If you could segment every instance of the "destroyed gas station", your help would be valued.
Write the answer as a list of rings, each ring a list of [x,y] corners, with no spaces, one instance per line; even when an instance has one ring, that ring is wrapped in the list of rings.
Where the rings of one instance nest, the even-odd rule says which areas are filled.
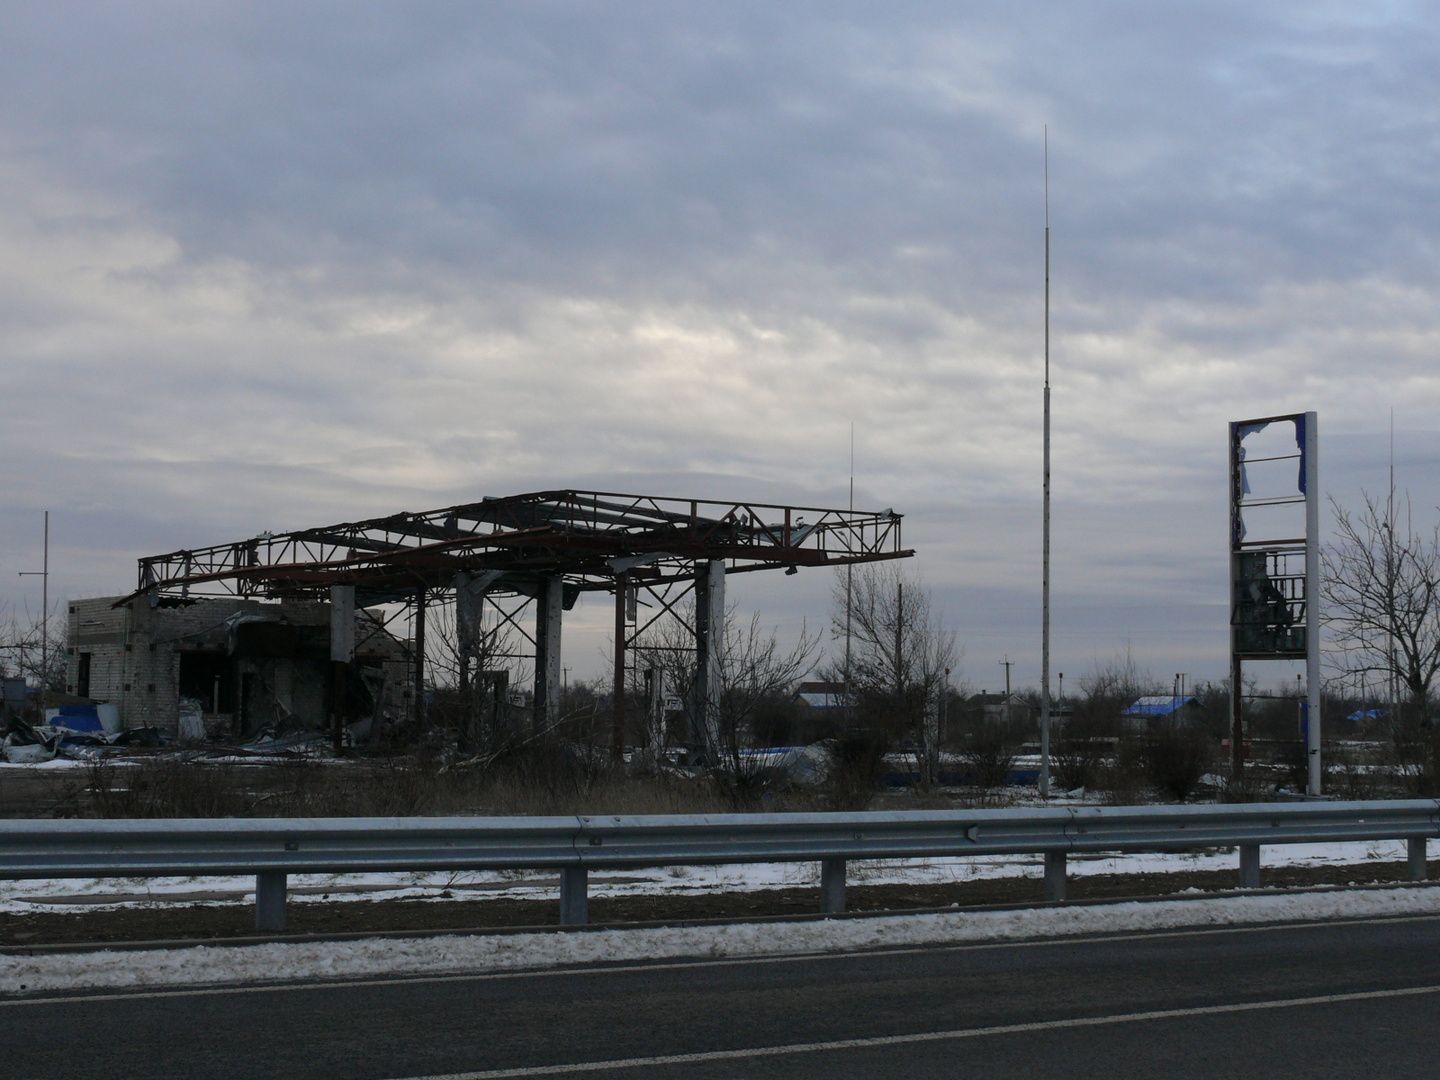
[[[534,671],[527,702],[531,734],[553,727],[561,709],[562,624],[583,593],[610,594],[614,599],[611,749],[618,756],[626,745],[626,655],[642,634],[662,620],[676,620],[695,655],[687,694],[693,741],[703,742],[716,680],[728,575],[835,567],[903,558],[901,514],[571,490],[551,490],[277,534],[140,558],[136,588],[127,595],[71,603],[67,684],[71,694],[116,706],[121,724],[180,734],[187,718],[194,731],[243,736],[276,717],[332,736],[338,749],[347,735],[387,718],[424,730],[428,687],[426,624],[443,611],[455,637],[457,691],[471,701],[503,691],[509,667]],[[505,626],[518,649],[499,658],[485,656],[481,628],[487,621]]]

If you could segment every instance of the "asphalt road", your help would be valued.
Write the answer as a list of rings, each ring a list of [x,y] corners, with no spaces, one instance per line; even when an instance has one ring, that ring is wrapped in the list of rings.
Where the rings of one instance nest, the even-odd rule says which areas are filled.
[[[1440,1077],[1440,919],[1428,917],[874,952],[838,956],[589,967],[534,974],[406,979],[155,993],[51,995],[39,1000],[0,999],[0,1075],[7,1078],[304,1077],[385,1080],[422,1077],[575,1075],[614,1078],[854,1077],[1115,1078]]]

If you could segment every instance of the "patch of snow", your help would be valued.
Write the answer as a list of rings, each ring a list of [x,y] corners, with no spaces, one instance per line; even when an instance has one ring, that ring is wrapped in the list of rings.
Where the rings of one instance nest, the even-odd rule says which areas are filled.
[[[1262,895],[1228,898],[784,923],[580,932],[297,943],[0,957],[0,993],[156,986],[170,988],[228,983],[497,972],[591,963],[812,954],[856,950],[1325,919],[1411,915],[1440,916],[1440,888],[1417,887],[1375,891]]]
[[[83,903],[90,908],[218,901],[253,902],[253,876],[210,877],[51,879],[0,882],[0,911],[18,913]],[[552,899],[558,895],[558,876],[554,872],[490,871],[486,872],[414,872],[292,875],[289,882],[292,902],[318,900],[327,892],[333,900],[433,896],[446,888],[477,898],[503,895],[511,899]],[[619,872],[593,871],[590,880],[591,897],[613,897],[671,892],[700,894],[815,886],[819,878],[818,866],[809,862],[688,867],[658,867]],[[1044,866],[1037,855],[1013,855],[984,857],[851,861],[847,877],[853,884],[925,884],[1040,876]],[[1236,869],[1236,854],[1213,851],[1190,853],[1072,856],[1066,871],[1072,876]],[[1277,845],[1263,848],[1264,866],[1362,865],[1372,861],[1402,861],[1406,853],[1403,840],[1299,845]]]
[[[0,771],[8,772],[51,771],[55,770],[82,769],[87,768],[90,762],[61,757],[57,757],[53,759],[41,762],[12,762],[0,759]]]
[[[209,902],[254,903],[254,876],[208,877],[49,879],[0,882],[0,912],[13,914],[84,906],[89,909]],[[291,901],[382,899],[435,897],[444,889],[474,900],[503,896],[508,899],[552,900],[559,896],[557,872],[514,871],[444,872],[291,875],[289,883]],[[685,867],[656,867],[616,872],[597,870],[590,874],[590,897],[604,898],[671,893],[709,894],[819,885],[819,867],[814,862]],[[1043,876],[1043,861],[1036,854],[903,860],[852,861],[846,870],[849,883],[869,885],[916,885]],[[1158,853],[1071,855],[1066,872],[1071,878],[1102,874],[1161,874],[1182,871],[1234,871],[1238,865],[1237,853],[1212,850],[1189,853]],[[1375,861],[1400,862],[1407,857],[1403,840],[1265,846],[1261,851],[1264,868],[1363,864]]]

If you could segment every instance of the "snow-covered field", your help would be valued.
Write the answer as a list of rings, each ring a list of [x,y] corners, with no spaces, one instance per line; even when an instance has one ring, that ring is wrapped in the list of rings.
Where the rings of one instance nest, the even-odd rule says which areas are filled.
[[[0,881],[0,911],[11,913],[63,910],[80,904],[88,908],[216,902],[254,902],[254,877],[163,878]],[[441,897],[441,892],[477,900],[500,895],[521,900],[558,898],[558,876],[552,872],[479,872],[295,875],[290,878],[290,901]],[[819,884],[818,865],[803,863],[659,868],[591,874],[590,896],[601,897],[666,893],[716,893]],[[1039,877],[1043,872],[1041,860],[1034,855],[851,862],[847,877],[852,884],[924,884],[1015,877]],[[1236,869],[1239,857],[1232,851],[1070,857],[1069,876]],[[1265,866],[1361,865],[1374,861],[1404,861],[1407,849],[1401,841],[1266,846],[1261,852]]]
[[[703,927],[299,943],[0,957],[0,995],[91,988],[177,988],[243,982],[410,976],[438,976],[537,969],[581,963],[733,958],[1000,941],[1030,938],[1343,918],[1440,915],[1440,888],[1417,888],[1267,895],[1056,908]]]

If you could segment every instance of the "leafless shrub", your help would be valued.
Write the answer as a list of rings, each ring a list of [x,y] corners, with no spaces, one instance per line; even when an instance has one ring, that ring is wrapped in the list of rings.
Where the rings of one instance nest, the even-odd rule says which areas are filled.
[[[1160,723],[1153,728],[1144,745],[1145,766],[1149,780],[1159,791],[1182,803],[1193,794],[1212,764],[1215,749],[1212,739],[1196,726],[1183,723]]]
[[[1056,780],[1062,790],[1096,789],[1099,785],[1109,749],[1113,741],[1093,734],[1099,725],[1076,718],[1064,724],[1060,729],[1055,743],[1054,764]]]
[[[1004,725],[999,723],[982,723],[971,732],[962,749],[960,755],[968,770],[971,782],[982,789],[991,789],[1003,786],[1007,783],[1017,755],[1017,746]]]
[[[1119,738],[1115,753],[1102,768],[1097,786],[1103,794],[1104,801],[1110,805],[1134,805],[1145,801],[1148,794],[1148,782],[1143,743],[1132,735]]]
[[[866,809],[874,799],[880,781],[887,746],[884,738],[875,733],[853,732],[834,740],[832,769],[823,787],[823,798],[827,809],[838,811],[856,811]]]
[[[1363,763],[1354,748],[1341,745],[1331,749],[1326,759],[1325,790],[1345,800],[1365,800],[1379,797],[1382,788],[1372,767]]]

